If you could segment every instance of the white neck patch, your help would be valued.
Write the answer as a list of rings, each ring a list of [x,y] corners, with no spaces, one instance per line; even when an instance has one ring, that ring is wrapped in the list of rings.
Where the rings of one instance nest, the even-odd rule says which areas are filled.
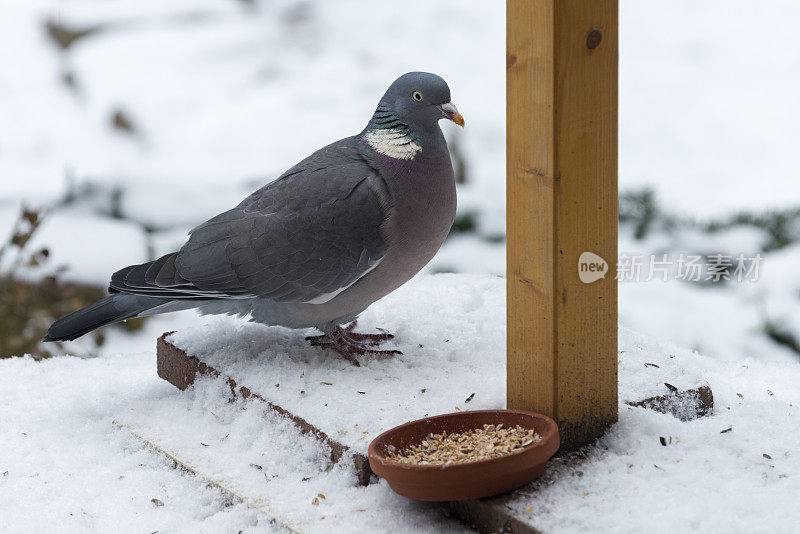
[[[408,134],[399,129],[392,128],[390,129],[378,129],[370,130],[365,133],[364,138],[370,146],[379,153],[395,159],[411,160],[423,149]]]

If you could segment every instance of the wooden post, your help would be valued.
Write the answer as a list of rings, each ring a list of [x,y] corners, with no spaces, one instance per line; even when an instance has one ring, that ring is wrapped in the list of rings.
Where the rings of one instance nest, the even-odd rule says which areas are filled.
[[[550,415],[558,421],[564,445],[568,448],[588,444],[617,419],[617,209],[618,0],[507,0],[507,231],[508,333],[507,400],[509,408],[526,409]],[[588,251],[608,262],[607,276],[585,284],[579,277],[579,257]],[[590,277],[598,266],[584,265],[584,273]]]

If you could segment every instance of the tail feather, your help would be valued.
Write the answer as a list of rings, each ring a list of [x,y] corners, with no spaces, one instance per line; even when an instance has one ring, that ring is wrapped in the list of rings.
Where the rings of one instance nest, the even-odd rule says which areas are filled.
[[[144,296],[118,293],[67,315],[54,322],[50,327],[44,341],[58,341],[73,340],[91,331],[103,326],[135,317],[150,309],[168,302],[168,300]]]

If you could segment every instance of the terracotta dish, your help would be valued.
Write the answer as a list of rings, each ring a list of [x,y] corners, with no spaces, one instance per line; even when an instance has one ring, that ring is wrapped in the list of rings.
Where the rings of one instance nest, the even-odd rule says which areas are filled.
[[[512,490],[535,480],[543,473],[547,462],[559,448],[560,441],[556,423],[551,418],[536,413],[513,410],[480,410],[453,413],[429,417],[401,425],[381,434],[370,443],[369,450],[369,461],[371,469],[379,476],[385,479],[395,492],[409,498],[428,501],[446,501],[482,498]],[[533,428],[543,438],[537,443],[526,447],[521,451],[485,460],[445,465],[422,465],[402,463],[386,459],[387,450],[391,445],[397,452],[419,443],[430,434],[459,433],[501,423],[507,428],[518,426],[529,429]]]

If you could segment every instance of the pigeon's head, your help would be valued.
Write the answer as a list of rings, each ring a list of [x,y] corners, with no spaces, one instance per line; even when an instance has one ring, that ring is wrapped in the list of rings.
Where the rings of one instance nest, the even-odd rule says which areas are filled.
[[[420,72],[410,72],[401,76],[393,82],[381,99],[373,121],[380,120],[383,115],[388,119],[395,119],[413,129],[428,130],[434,127],[441,119],[446,118],[463,127],[464,120],[454,104],[450,100],[450,90],[446,82],[440,77],[432,73]]]

